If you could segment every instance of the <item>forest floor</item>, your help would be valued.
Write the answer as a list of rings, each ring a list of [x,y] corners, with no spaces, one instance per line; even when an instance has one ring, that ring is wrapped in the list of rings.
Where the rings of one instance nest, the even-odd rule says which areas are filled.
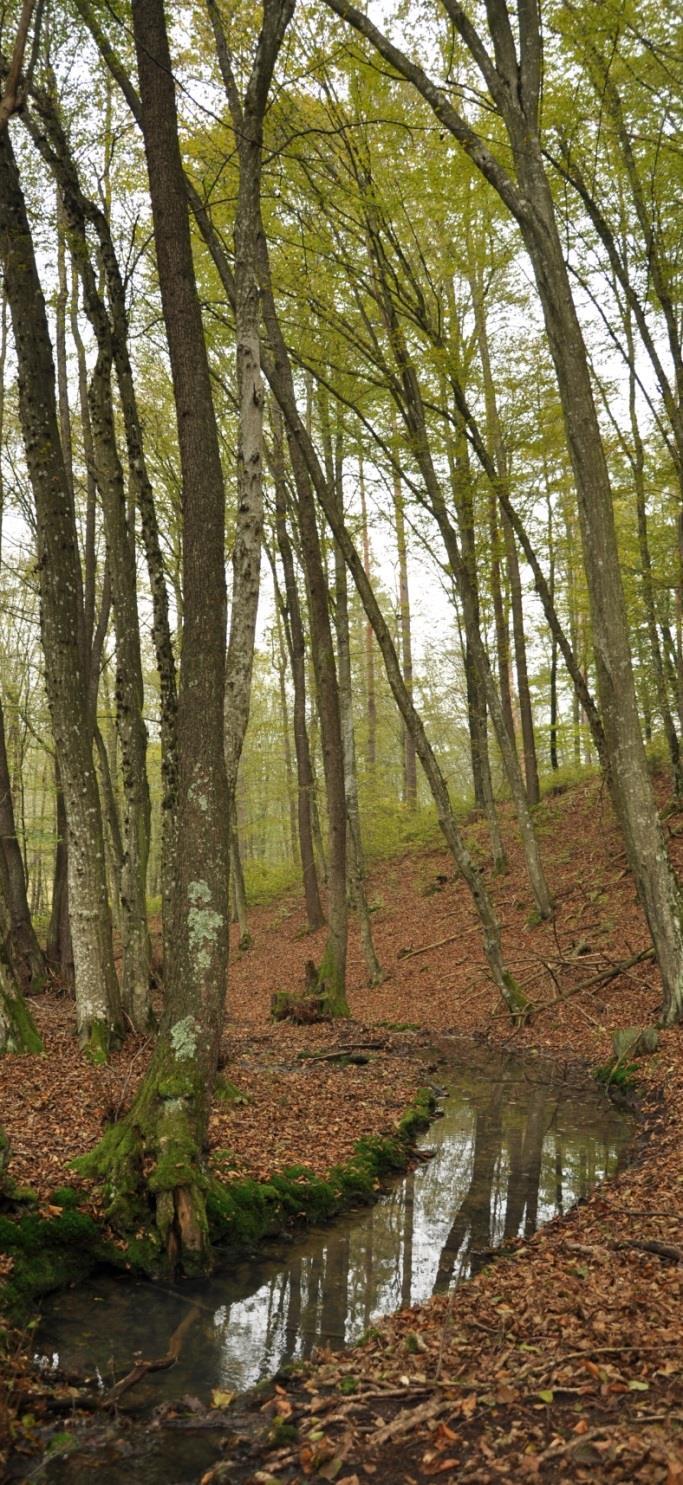
[[[683,1092],[683,1036],[678,1030],[663,1033],[659,1052],[638,1064],[641,1122],[630,1165],[589,1199],[451,1294],[382,1322],[364,1346],[318,1359],[260,1403],[258,1436],[239,1443],[211,1478],[228,1480],[425,1482],[433,1477],[480,1482],[511,1479],[683,1482],[683,1155],[680,1114]],[[305,961],[318,955],[324,935],[307,935],[300,900],[293,895],[251,914],[253,948],[232,955],[224,1070],[243,1098],[215,1105],[210,1134],[213,1149],[232,1151],[234,1175],[263,1179],[298,1163],[320,1175],[348,1159],[360,1135],[390,1133],[422,1083],[434,1040],[450,1032],[547,1052],[592,1068],[609,1060],[614,1029],[655,1022],[660,1001],[656,969],[647,957],[648,936],[604,789],[593,779],[541,803],[536,816],[543,857],[557,906],[554,924],[536,924],[511,818],[505,819],[510,871],[490,884],[503,927],[505,960],[538,1008],[529,1026],[512,1031],[488,976],[470,901],[445,851],[434,846],[373,865],[368,882],[376,946],[386,977],[369,990],[354,924],[349,959],[350,1022],[301,1028],[269,1021],[271,993],[303,985]],[[45,1211],[55,1188],[76,1183],[69,1162],[96,1142],[104,1125],[129,1105],[152,1045],[130,1040],[105,1070],[86,1067],[76,1047],[72,1003],[52,993],[33,1002],[47,1056],[4,1059],[0,1067],[0,1121],[12,1145],[11,1176],[38,1191]],[[34,1382],[18,1354],[11,1375],[11,1413],[40,1409]],[[370,1065],[354,1066],[298,1056],[373,1041]],[[683,876],[683,821],[675,812],[666,816],[672,857]],[[477,820],[467,829],[471,847],[485,860],[485,826]],[[271,1441],[276,1416],[290,1425],[286,1447]],[[97,1194],[86,1189],[83,1196],[97,1213]],[[631,967],[604,978],[626,960]]]

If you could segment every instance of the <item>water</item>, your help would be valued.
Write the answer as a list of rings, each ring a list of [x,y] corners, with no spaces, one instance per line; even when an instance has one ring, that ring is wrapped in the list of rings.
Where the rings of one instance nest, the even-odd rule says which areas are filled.
[[[162,1356],[181,1321],[188,1316],[180,1358],[172,1369],[151,1374],[120,1401],[135,1411],[189,1395],[207,1404],[215,1393],[240,1393],[321,1345],[339,1347],[352,1343],[380,1316],[421,1301],[458,1283],[487,1259],[491,1249],[520,1233],[527,1234],[568,1208],[614,1170],[630,1134],[630,1124],[591,1081],[538,1058],[505,1056],[470,1048],[467,1062],[450,1064],[442,1117],[422,1136],[421,1147],[435,1152],[372,1206],[353,1211],[324,1228],[311,1229],[288,1244],[270,1245],[257,1260],[236,1263],[206,1281],[158,1286],[103,1275],[46,1303],[37,1345],[48,1366],[100,1378],[106,1387],[132,1367],[138,1353],[147,1358]],[[97,1479],[107,1485],[136,1479],[173,1485],[196,1479],[218,1449],[212,1440],[157,1436],[148,1436],[145,1463],[110,1456],[130,1449],[129,1439],[111,1439],[108,1456],[97,1458]],[[46,1479],[77,1481],[85,1468],[83,1454],[49,1464]]]

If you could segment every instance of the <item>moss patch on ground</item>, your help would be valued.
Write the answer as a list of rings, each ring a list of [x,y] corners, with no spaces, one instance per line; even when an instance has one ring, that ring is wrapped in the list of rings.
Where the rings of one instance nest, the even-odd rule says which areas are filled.
[[[333,1167],[325,1178],[320,1178],[303,1166],[293,1166],[263,1182],[240,1176],[226,1183],[212,1179],[207,1196],[207,1210],[213,1240],[240,1252],[294,1224],[327,1221],[353,1202],[374,1200],[382,1177],[404,1169],[417,1133],[428,1126],[435,1109],[435,1098],[429,1090],[423,1088],[400,1121],[395,1135],[364,1137],[357,1142],[352,1157],[347,1163]]]
[[[6,1262],[0,1293],[0,1310],[14,1322],[25,1322],[40,1298],[49,1292],[84,1279],[98,1263],[113,1260],[113,1245],[107,1241],[93,1218],[74,1204],[72,1193],[66,1188],[55,1194],[55,1206],[62,1207],[57,1215],[44,1216],[34,1208],[18,1208],[0,1215],[0,1249]]]

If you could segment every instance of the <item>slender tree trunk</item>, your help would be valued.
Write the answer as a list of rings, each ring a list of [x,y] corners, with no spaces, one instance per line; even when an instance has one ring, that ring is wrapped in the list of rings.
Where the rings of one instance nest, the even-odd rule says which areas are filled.
[[[550,682],[550,707],[549,752],[551,771],[556,772],[559,766],[558,749],[559,718],[558,713],[558,647],[556,638],[553,633],[551,641]],[[548,497],[548,538],[549,560],[549,589],[551,600],[555,604],[555,592],[556,556],[554,539],[553,516],[549,494]]]
[[[297,822],[294,775],[290,735],[290,722],[286,683],[287,659],[282,617],[279,606],[276,604],[277,659],[276,664],[282,725],[288,813],[289,844],[292,860],[297,864],[299,857],[299,844],[297,832]]]
[[[12,964],[10,943],[11,939],[11,925],[9,912],[4,893],[4,882],[0,879],[0,1056],[9,1053],[41,1053],[42,1043]],[[5,876],[4,869],[0,874],[0,878]]]
[[[371,625],[366,622],[364,635],[365,647],[366,712],[367,719],[366,764],[370,776],[376,767],[377,757],[377,717],[374,638]],[[371,580],[371,560],[364,464],[362,453],[358,454],[358,466],[364,560],[369,579]]]
[[[236,917],[239,928],[239,950],[246,951],[251,947],[253,942],[249,926],[247,898],[241,855],[236,801],[233,799],[230,826],[230,878]]]
[[[334,612],[337,643],[338,678],[344,767],[344,778],[348,832],[349,880],[351,901],[357,911],[369,985],[381,982],[382,974],[374,945],[365,884],[365,867],[360,821],[353,712],[353,692],[348,605],[348,586],[346,566],[339,544],[335,542],[334,554],[335,566]],[[327,404],[321,399],[321,412],[328,479],[335,491],[340,520],[344,521],[343,498],[342,450],[340,437],[333,452]]]
[[[404,507],[399,473],[395,467],[393,478],[393,494],[394,516],[399,572],[399,623],[401,643],[401,656],[404,680],[409,695],[412,699],[414,692],[413,677],[412,630]],[[417,803],[417,759],[414,741],[404,725],[403,730],[403,754],[404,802],[410,810],[415,810]]]
[[[531,806],[537,805],[540,795],[531,699],[529,688],[520,569],[514,534],[509,521],[503,510],[502,525],[510,594],[516,669],[527,797]],[[509,487],[509,468],[491,364],[484,298],[479,285],[472,284],[472,289],[479,350],[484,386],[487,432],[498,481]]]
[[[318,982],[331,1015],[349,1015],[346,994],[346,964],[348,928],[346,850],[346,805],[344,760],[338,679],[327,599],[327,587],[318,532],[312,486],[297,443],[289,435],[289,448],[297,494],[297,509],[308,595],[312,655],[315,675],[326,791],[328,826],[328,938],[318,973]]]
[[[314,783],[309,744],[306,713],[306,676],[304,632],[292,549],[287,526],[287,507],[281,415],[273,409],[273,472],[275,488],[277,541],[284,573],[287,628],[294,693],[293,722],[298,784],[297,812],[300,854],[308,925],[311,931],[317,930],[324,921],[315,862],[313,831]]]
[[[64,798],[57,759],[55,761],[55,793],[56,841],[52,887],[50,923],[48,929],[46,953],[47,961],[65,988],[74,990],[75,974],[68,899],[69,890],[68,873],[68,831]]]
[[[540,795],[535,737],[530,689],[529,685],[525,633],[525,621],[519,561],[514,535],[509,523],[503,514],[503,530],[509,579],[515,659],[522,739],[524,771],[528,801],[532,807],[538,803]]]
[[[489,832],[494,870],[500,874],[506,870],[507,864],[495,802],[491,774],[488,738],[486,688],[476,659],[477,641],[480,634],[480,613],[471,474],[461,425],[459,447],[453,448],[453,440],[448,436],[447,449],[454,501],[458,517],[463,563],[468,575],[472,603],[463,605],[466,632],[465,661],[473,779],[475,787],[475,804],[485,810]]]
[[[123,851],[121,863],[122,1004],[135,1030],[147,1031],[151,1020],[150,981],[151,952],[147,919],[146,892],[151,822],[151,807],[146,767],[147,733],[143,717],[144,695],[137,602],[134,534],[128,527],[123,477],[116,441],[111,394],[111,349],[108,332],[103,336],[90,387],[90,410],[97,479],[103,511],[116,634],[116,722],[121,751],[121,775],[123,787]]]
[[[0,700],[0,846],[6,867],[6,888],[5,893],[10,922],[11,962],[23,991],[38,992],[44,985],[46,969],[45,959],[36,936],[29,907],[25,869],[17,834],[5,737],[3,708]]]

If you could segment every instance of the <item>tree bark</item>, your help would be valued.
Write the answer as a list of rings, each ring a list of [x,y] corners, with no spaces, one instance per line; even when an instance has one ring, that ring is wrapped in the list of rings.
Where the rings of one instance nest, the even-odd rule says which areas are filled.
[[[0,846],[6,868],[5,894],[10,921],[10,951],[13,968],[24,992],[36,992],[43,988],[46,974],[46,963],[35,932],[28,900],[25,869],[17,834],[6,745],[3,708],[0,700]]]
[[[173,919],[173,954],[167,969],[167,1000],[152,1061],[129,1114],[111,1129],[90,1160],[90,1168],[103,1174],[111,1196],[111,1218],[127,1228],[141,1222],[156,1246],[158,1266],[172,1272],[180,1265],[187,1271],[204,1269],[209,1263],[209,1236],[204,1193],[203,1146],[222,1030],[227,971],[228,929],[228,800],[223,742],[226,623],[224,488],[206,347],[193,265],[186,196],[179,145],[173,75],[162,0],[134,0],[133,23],[142,101],[142,121],[162,303],[171,363],[182,476],[184,625],[178,715],[178,853]]]
[[[14,329],[20,384],[20,416],[37,513],[42,630],[48,694],[67,810],[69,837],[70,905],[79,1034],[95,1058],[105,1055],[111,1037],[120,1028],[120,1001],[114,966],[99,799],[92,755],[88,717],[82,589],[74,520],[58,428],[54,366],[43,297],[38,277],[27,214],[8,130],[0,132],[0,245]]]
[[[315,932],[324,922],[317,875],[313,839],[313,778],[306,717],[306,686],[305,641],[293,554],[287,526],[287,502],[281,417],[279,411],[273,409],[273,474],[275,489],[277,539],[284,576],[286,611],[285,617],[294,692],[293,722],[298,784],[297,811],[299,842],[308,927]]]

